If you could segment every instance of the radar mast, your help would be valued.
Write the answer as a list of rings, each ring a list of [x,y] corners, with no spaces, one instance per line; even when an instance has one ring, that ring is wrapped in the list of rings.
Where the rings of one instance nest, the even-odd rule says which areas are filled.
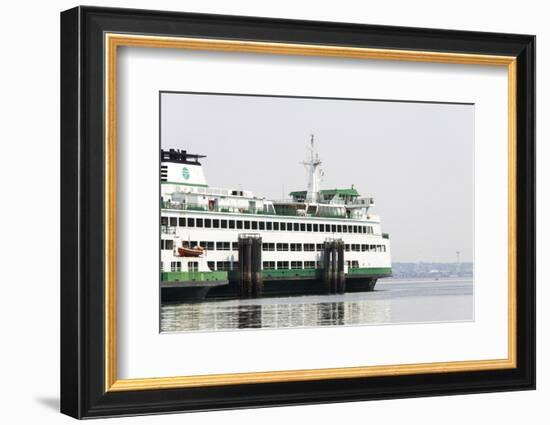
[[[307,190],[306,201],[312,203],[318,203],[320,199],[320,191],[319,184],[321,175],[321,171],[320,166],[322,163],[316,150],[315,145],[314,136],[312,133],[310,137],[309,155],[309,159],[301,163],[306,167],[308,175],[308,183]]]

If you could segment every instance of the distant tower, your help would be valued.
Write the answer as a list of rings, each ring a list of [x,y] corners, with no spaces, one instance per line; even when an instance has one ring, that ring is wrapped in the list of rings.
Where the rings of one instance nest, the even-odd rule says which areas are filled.
[[[460,274],[460,251],[456,251],[457,260],[456,261],[456,273],[458,277]]]
[[[301,162],[305,166],[308,173],[308,183],[306,199],[307,202],[319,202],[319,183],[321,171],[320,166],[322,163],[320,159],[318,154],[315,149],[314,138],[313,133],[311,136],[309,149],[310,153],[310,158],[306,161]]]

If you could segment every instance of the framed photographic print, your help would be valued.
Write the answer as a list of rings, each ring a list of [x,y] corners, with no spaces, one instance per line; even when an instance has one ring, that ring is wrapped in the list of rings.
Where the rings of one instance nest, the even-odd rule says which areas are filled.
[[[535,387],[535,267],[534,36],[120,9],[78,7],[61,13],[61,223],[61,412],[81,418],[531,389]]]

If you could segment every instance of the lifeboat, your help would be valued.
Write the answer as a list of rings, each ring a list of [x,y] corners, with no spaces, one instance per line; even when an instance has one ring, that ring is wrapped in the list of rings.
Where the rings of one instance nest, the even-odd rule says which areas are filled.
[[[195,246],[194,248],[180,247],[178,249],[179,256],[186,257],[198,257],[204,253],[204,248],[200,246]]]

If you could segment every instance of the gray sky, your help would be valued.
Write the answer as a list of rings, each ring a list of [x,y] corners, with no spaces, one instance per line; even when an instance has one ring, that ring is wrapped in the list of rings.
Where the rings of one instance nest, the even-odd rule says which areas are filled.
[[[253,191],[256,195],[279,199],[293,190],[305,190],[307,183],[305,169],[299,162],[306,158],[309,135],[314,134],[325,175],[320,188],[349,187],[353,184],[362,196],[374,196],[376,204],[372,211],[381,216],[383,231],[390,233],[392,246],[392,261],[456,261],[456,251],[461,251],[462,261],[473,261],[473,181],[474,105],[466,105],[368,101],[208,95],[176,93],[163,93],[161,97],[161,147],[178,148],[208,156],[202,162],[208,184],[215,187],[241,188]]]

